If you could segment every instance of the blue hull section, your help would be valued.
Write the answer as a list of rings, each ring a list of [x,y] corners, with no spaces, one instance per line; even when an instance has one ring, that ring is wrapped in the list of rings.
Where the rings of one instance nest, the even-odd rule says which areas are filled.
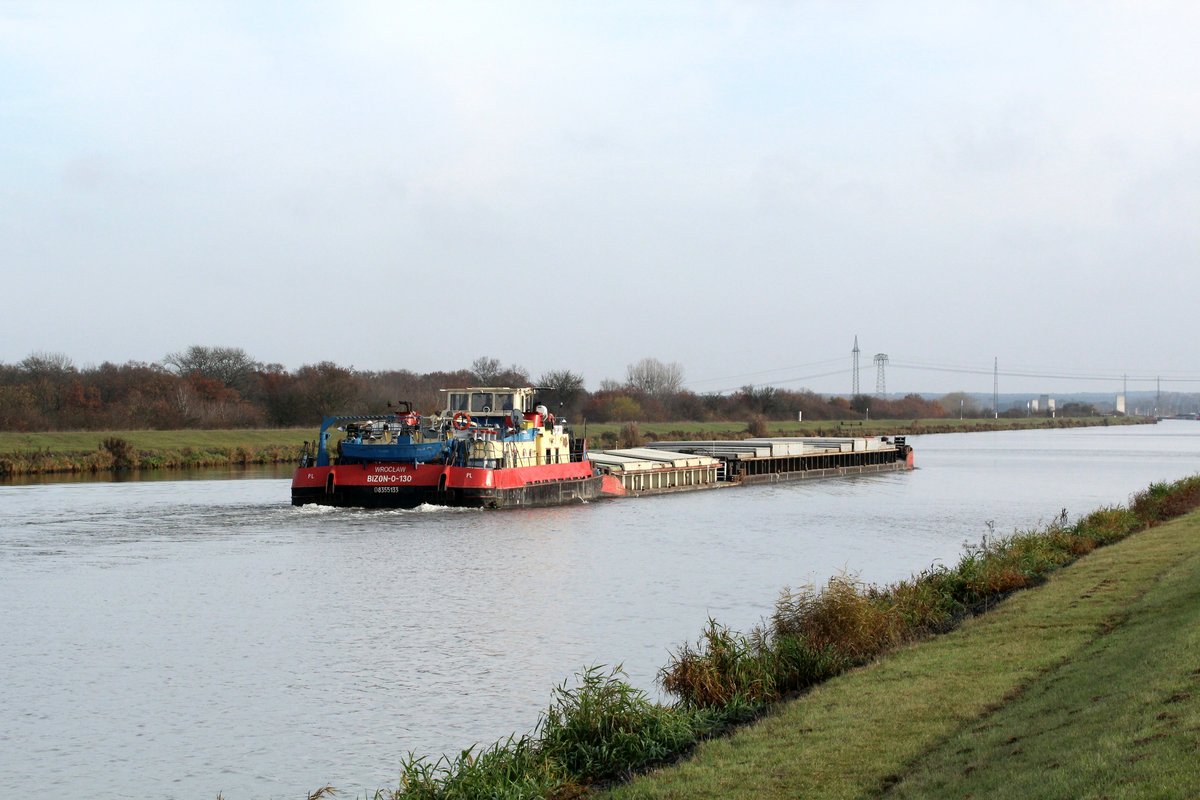
[[[385,461],[426,463],[438,460],[442,455],[446,447],[445,440],[423,443],[357,444],[348,442],[342,442],[341,455],[343,462],[353,459],[372,462]]]

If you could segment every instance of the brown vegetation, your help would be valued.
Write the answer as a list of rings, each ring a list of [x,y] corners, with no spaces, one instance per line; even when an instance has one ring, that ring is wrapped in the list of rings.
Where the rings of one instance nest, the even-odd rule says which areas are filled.
[[[543,388],[541,400],[560,418],[598,423],[719,422],[743,422],[752,435],[763,435],[770,421],[795,420],[800,413],[805,421],[944,418],[948,413],[941,403],[913,394],[900,398],[822,396],[811,391],[751,385],[726,394],[698,394],[683,388],[682,367],[646,358],[630,366],[625,383],[605,379],[594,393],[585,390],[583,376],[569,370],[550,370],[533,380],[519,365],[502,366],[498,359],[481,357],[468,369],[419,373],[407,370],[363,371],[326,361],[287,371],[282,365],[257,362],[239,348],[194,346],[181,353],[168,354],[161,363],[129,362],[79,368],[65,355],[36,353],[16,364],[0,364],[0,431],[175,429],[212,429],[309,426],[328,414],[366,413],[401,399],[412,402],[416,410],[428,414],[441,406],[440,388],[477,385],[536,385]],[[948,395],[955,417],[965,408],[956,395]]]

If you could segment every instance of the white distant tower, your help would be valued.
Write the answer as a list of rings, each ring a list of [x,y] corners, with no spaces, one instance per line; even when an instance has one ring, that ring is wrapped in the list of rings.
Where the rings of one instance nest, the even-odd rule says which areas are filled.
[[[859,376],[860,356],[860,350],[857,337],[855,335],[854,346],[852,352],[852,397],[857,397],[860,393],[860,380]]]
[[[887,354],[879,353],[874,356],[874,362],[877,369],[876,394],[882,397],[886,395],[885,368],[889,362],[889,358]]]

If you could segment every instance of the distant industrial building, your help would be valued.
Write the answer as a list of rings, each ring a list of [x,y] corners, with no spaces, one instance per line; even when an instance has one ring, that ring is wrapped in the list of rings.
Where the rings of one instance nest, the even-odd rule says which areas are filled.
[[[1045,413],[1053,417],[1056,409],[1056,403],[1055,398],[1045,395],[1041,395],[1040,397],[1031,399],[1028,404],[1030,414],[1036,414]]]

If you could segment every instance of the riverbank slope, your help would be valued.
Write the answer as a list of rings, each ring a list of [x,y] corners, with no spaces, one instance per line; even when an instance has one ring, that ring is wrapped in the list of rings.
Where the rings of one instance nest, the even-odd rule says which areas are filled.
[[[196,468],[258,464],[290,463],[298,461],[303,442],[316,438],[315,430],[307,428],[286,429],[82,431],[28,433],[0,432],[0,476]]]
[[[614,800],[634,798],[1065,797],[1200,797],[1200,673],[1194,657],[1200,650],[1200,513],[1193,513],[1096,551],[1052,575],[1043,586],[1015,594],[991,612],[970,619],[952,633],[912,645],[819,686],[731,736],[702,743],[688,760],[638,778],[603,795]]]

